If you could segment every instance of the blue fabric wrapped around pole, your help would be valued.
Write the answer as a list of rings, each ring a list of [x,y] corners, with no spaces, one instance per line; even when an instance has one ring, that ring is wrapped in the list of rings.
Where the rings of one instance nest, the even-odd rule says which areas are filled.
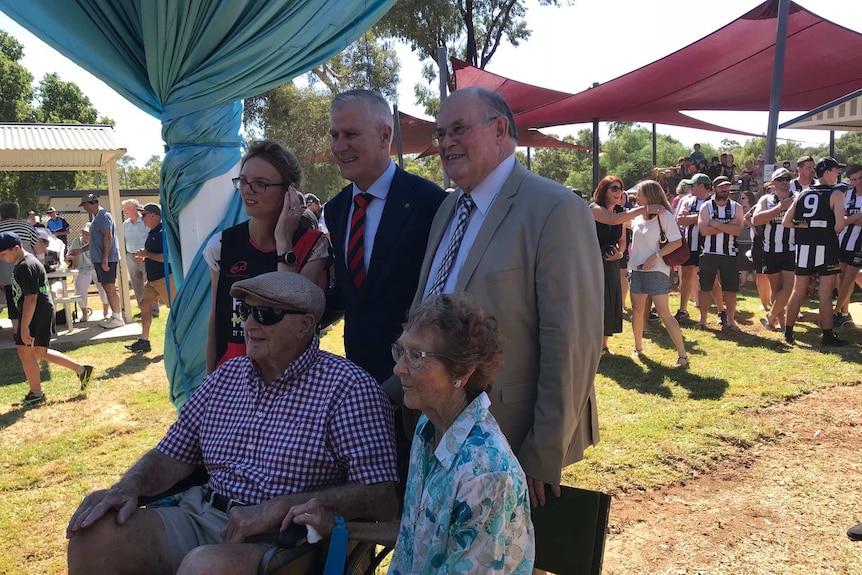
[[[67,0],[0,0],[0,9],[28,30],[100,79],[137,106],[163,121],[162,134],[167,150],[162,166],[160,195],[167,239],[166,246],[178,288],[168,321],[164,358],[171,389],[171,399],[178,409],[200,382],[205,370],[205,346],[211,294],[208,268],[198,252],[184,277],[180,247],[183,235],[178,223],[181,210],[195,198],[204,183],[227,172],[240,160],[242,99],[262,93],[291,79],[339,53],[381,18],[396,0]],[[233,199],[217,230],[233,225],[244,219],[239,198]]]

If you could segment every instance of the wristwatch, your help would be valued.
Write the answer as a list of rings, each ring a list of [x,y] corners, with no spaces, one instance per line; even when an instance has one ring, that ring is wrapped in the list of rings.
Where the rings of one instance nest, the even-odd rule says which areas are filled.
[[[296,266],[298,260],[297,256],[294,251],[288,251],[286,254],[277,255],[277,262],[286,264],[290,266]]]

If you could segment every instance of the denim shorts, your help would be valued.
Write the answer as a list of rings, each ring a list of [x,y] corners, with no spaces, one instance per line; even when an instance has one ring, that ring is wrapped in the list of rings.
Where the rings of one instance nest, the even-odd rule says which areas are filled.
[[[670,290],[670,277],[661,271],[646,271],[634,270],[630,272],[629,282],[630,284],[630,292],[634,294],[646,294],[652,296],[668,294]]]

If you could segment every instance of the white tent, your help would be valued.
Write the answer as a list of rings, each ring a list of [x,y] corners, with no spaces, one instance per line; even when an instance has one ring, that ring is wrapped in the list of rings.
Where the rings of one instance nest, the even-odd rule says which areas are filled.
[[[858,90],[817,108],[809,112],[780,125],[779,128],[810,129],[837,131],[862,131],[862,90]]]

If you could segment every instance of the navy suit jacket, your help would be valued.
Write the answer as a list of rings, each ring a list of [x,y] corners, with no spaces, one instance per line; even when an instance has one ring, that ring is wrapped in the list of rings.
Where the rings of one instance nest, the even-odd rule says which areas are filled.
[[[344,310],[344,341],[347,358],[369,372],[378,382],[382,382],[392,375],[394,364],[391,354],[391,345],[400,335],[418,284],[418,280],[432,222],[439,206],[447,194],[435,184],[405,171],[397,166],[385,203],[383,214],[376,235],[366,278],[360,290],[355,289],[346,264],[345,244],[352,201],[352,184],[346,187],[325,205],[324,216],[329,230],[335,256],[335,283],[328,293],[327,308]]]

